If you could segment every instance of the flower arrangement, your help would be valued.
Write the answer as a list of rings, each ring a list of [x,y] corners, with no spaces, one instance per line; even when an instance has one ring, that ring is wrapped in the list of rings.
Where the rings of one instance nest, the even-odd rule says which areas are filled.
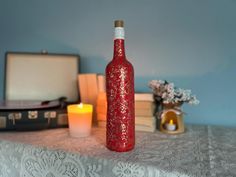
[[[174,86],[174,83],[170,83],[166,81],[160,80],[153,80],[149,82],[149,86],[152,90],[156,100],[161,103],[168,104],[172,104],[183,103],[185,102],[189,104],[196,105],[200,103],[198,99],[197,99],[195,95],[192,95],[191,90],[186,89],[178,88]]]

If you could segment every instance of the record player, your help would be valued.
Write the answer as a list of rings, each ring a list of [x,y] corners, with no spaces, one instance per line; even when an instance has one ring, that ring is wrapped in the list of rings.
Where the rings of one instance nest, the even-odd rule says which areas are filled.
[[[6,54],[5,67],[5,83],[4,100],[0,101],[0,130],[36,130],[48,128],[53,128],[66,127],[68,126],[66,106],[71,103],[77,103],[79,100],[77,77],[79,70],[79,55],[61,54],[52,54],[30,53],[23,53],[9,52]]]

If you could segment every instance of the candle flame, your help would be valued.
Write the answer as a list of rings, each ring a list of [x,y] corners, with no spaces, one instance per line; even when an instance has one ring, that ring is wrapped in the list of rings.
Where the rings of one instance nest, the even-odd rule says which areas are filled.
[[[83,108],[83,103],[81,103],[77,106],[80,108]]]
[[[172,118],[169,122],[169,124],[173,125],[174,124]]]

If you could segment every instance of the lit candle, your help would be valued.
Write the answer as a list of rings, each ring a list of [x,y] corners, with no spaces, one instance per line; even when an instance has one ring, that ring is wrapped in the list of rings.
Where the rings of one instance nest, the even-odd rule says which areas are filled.
[[[168,122],[170,123],[166,123],[166,128],[167,130],[172,131],[176,130],[176,125],[174,123],[172,119]]]
[[[69,131],[71,136],[74,137],[85,137],[90,135],[92,124],[92,118],[93,106],[89,104],[85,104],[79,103],[81,104],[75,104],[67,106],[68,117],[69,127]]]

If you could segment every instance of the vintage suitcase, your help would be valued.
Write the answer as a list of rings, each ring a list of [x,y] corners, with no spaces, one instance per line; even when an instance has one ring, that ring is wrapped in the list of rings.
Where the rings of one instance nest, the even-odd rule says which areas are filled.
[[[59,54],[22,53],[18,53],[10,52],[6,54],[5,67],[5,83],[4,100],[0,102],[0,130],[36,130],[46,128],[54,128],[67,126],[67,119],[66,104],[75,103],[79,102],[79,97],[77,85],[77,76],[79,72],[79,55]]]

